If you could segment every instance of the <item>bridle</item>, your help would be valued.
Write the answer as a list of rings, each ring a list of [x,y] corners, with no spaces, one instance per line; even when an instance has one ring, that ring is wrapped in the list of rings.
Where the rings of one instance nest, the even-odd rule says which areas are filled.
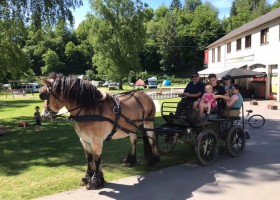
[[[66,112],[59,114],[57,114],[57,112],[52,111],[49,106],[50,101],[49,98],[50,100],[50,95],[51,95],[58,101],[63,104],[64,104],[63,101],[52,92],[52,87],[49,87],[45,86],[46,90],[46,91],[39,94],[39,98],[44,101],[46,100],[47,102],[47,106],[46,106],[48,114],[50,114],[51,111],[52,112],[56,114],[54,115],[49,115],[52,117],[50,118],[55,118],[63,115],[72,111],[79,109],[82,106],[78,106],[70,110],[67,110]],[[80,111],[77,113],[80,113],[81,109]]]

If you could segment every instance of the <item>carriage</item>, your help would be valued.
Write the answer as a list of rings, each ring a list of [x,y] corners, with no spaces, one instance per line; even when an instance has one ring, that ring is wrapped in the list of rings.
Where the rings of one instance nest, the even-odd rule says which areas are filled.
[[[161,109],[161,117],[167,122],[163,124],[156,130],[157,145],[159,152],[163,154],[170,153],[174,148],[177,142],[181,142],[186,143],[195,148],[196,159],[203,165],[209,165],[213,163],[217,157],[219,148],[221,141],[224,143],[229,154],[234,157],[240,156],[245,149],[246,143],[246,138],[248,137],[248,133],[244,131],[244,124],[239,125],[235,122],[243,118],[244,114],[242,105],[242,117],[228,117],[222,116],[221,111],[218,109],[212,110],[210,115],[206,114],[201,118],[199,114],[191,108],[186,106],[180,113],[173,114],[177,108],[177,102],[163,102]]]
[[[100,91],[88,81],[79,79],[74,76],[64,76],[60,74],[51,74],[49,77],[43,80],[44,85],[40,90],[40,98],[46,102],[47,109],[57,113],[62,107],[66,107],[68,113],[70,113],[70,121],[73,122],[75,131],[79,137],[85,152],[87,163],[87,170],[85,175],[81,181],[81,185],[86,185],[88,189],[92,189],[102,187],[105,182],[102,167],[102,156],[103,142],[106,140],[123,138],[129,136],[131,145],[129,152],[123,161],[124,166],[131,166],[137,162],[136,155],[137,131],[142,133],[142,136],[146,161],[149,167],[155,168],[159,160],[159,151],[163,153],[173,149],[177,140],[185,137],[189,143],[195,145],[196,153],[198,160],[204,165],[208,165],[215,161],[218,151],[218,138],[226,142],[229,153],[233,156],[238,156],[244,151],[246,142],[244,128],[238,125],[233,125],[233,119],[215,117],[204,122],[198,122],[191,119],[191,110],[186,109],[178,116],[172,116],[168,110],[171,106],[164,102],[162,108],[162,116],[166,121],[166,123],[155,129],[154,121],[156,110],[154,103],[149,95],[141,91],[131,91],[116,95],[112,95],[108,93]]]

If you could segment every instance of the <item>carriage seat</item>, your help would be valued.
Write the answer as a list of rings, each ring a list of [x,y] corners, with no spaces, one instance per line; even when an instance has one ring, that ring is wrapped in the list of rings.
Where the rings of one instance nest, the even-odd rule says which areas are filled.
[[[239,116],[230,116],[229,113],[231,110],[237,110],[241,111],[242,108],[229,108],[231,109],[226,109],[223,114],[222,116],[225,118],[232,120],[241,120],[240,113],[241,113],[240,111]],[[228,112],[228,113],[226,116],[225,113]]]

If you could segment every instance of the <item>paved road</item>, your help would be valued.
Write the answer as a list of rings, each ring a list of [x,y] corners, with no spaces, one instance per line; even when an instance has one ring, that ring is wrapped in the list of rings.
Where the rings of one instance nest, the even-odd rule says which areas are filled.
[[[267,105],[272,103],[272,101],[259,101],[259,106],[250,106],[248,102],[245,103],[245,109],[253,108],[254,113],[262,114],[266,119],[266,125],[260,129],[247,128],[251,135],[251,139],[247,141],[246,149],[243,155],[237,158],[229,157],[225,152],[221,152],[216,162],[210,166],[200,166],[196,164],[189,163],[172,167],[157,171],[150,172],[141,176],[134,176],[107,183],[104,189],[87,191],[84,187],[79,189],[39,198],[41,200],[85,200],[89,199],[106,200],[112,199],[123,200],[138,200],[142,199],[153,200],[181,200],[185,199],[200,200],[257,200],[280,200],[280,149],[280,110],[267,110]],[[273,103],[280,109],[280,103]]]

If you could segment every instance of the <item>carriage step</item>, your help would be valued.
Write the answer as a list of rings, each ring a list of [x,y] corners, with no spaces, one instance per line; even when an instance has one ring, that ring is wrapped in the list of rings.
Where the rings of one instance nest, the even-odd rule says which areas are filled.
[[[246,139],[250,139],[250,136],[248,132],[247,131],[245,132],[246,138]]]

